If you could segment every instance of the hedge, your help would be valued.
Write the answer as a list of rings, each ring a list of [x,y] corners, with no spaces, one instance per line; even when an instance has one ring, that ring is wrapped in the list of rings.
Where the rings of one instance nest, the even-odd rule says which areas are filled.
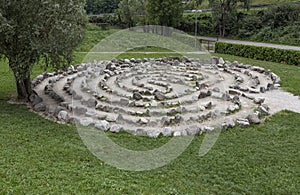
[[[217,42],[215,46],[215,53],[228,54],[243,57],[259,60],[270,61],[279,63],[283,63],[293,65],[300,66],[300,51],[279,49],[267,47],[261,47],[245,45],[237,44],[225,43],[221,42]]]

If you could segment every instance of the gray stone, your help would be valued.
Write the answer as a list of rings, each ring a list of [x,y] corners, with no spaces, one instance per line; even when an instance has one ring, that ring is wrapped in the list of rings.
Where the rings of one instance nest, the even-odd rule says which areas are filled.
[[[218,57],[212,56],[211,60],[213,65],[215,65],[219,64],[219,58]]]
[[[215,87],[211,90],[215,92],[220,92],[220,88],[216,87]]]
[[[42,102],[37,104],[33,107],[35,111],[40,112],[45,112],[47,108],[46,104]]]
[[[156,90],[154,93],[153,93],[156,100],[161,101],[165,100],[165,95],[161,92]]]
[[[172,128],[170,127],[165,127],[163,128],[161,134],[162,132],[162,135],[167,137],[172,136]]]
[[[261,121],[260,120],[258,116],[259,115],[254,114],[250,114],[247,116],[247,120],[248,119],[250,123],[256,124],[260,124]]]
[[[220,58],[219,59],[219,64],[224,65],[225,63],[225,62],[222,57]]]
[[[140,118],[139,121],[139,123],[144,124],[148,124],[149,120],[148,122],[148,119],[144,118]]]
[[[260,91],[261,93],[265,93],[266,92],[266,88],[264,87],[260,87]]]
[[[110,129],[110,125],[108,121],[104,120],[102,120],[95,123],[95,128],[99,129],[100,130],[108,131]]]
[[[204,92],[206,91],[201,91],[198,97],[198,99],[201,99],[211,96],[212,92],[211,94],[211,91],[208,91]]]
[[[73,109],[74,113],[74,114],[79,115],[84,115],[87,111],[87,109],[83,107],[76,107]]]
[[[274,84],[280,84],[281,82],[281,78],[274,73],[271,73],[271,79],[273,80]]]
[[[195,136],[199,135],[201,131],[199,127],[195,126],[191,126],[193,127],[190,127],[186,129],[187,135],[194,136]]]
[[[158,130],[153,130],[155,131],[147,131],[147,136],[152,138],[156,138],[160,136],[159,135],[162,133]]]
[[[254,100],[253,100],[255,104],[263,104],[265,100],[265,98],[261,98],[257,97],[258,98],[254,98]]]
[[[129,100],[125,98],[121,98],[120,100],[120,104],[123,106],[128,106],[130,102]]]
[[[29,100],[32,104],[34,107],[37,103],[38,104],[40,103],[44,100],[36,94],[32,94],[29,96]]]
[[[81,118],[79,123],[81,123],[79,124],[85,127],[89,126],[90,125],[94,124],[94,123],[93,119],[92,119],[88,117],[89,118]]]
[[[144,102],[140,100],[141,101],[136,101],[135,104],[136,107],[144,107],[145,106]]]
[[[133,95],[133,99],[136,100],[142,100],[143,99],[142,95],[138,92],[134,92]]]
[[[212,102],[209,102],[203,106],[207,109],[211,109],[213,105],[212,106]]]
[[[117,121],[117,117],[114,115],[108,115],[107,114],[106,121],[111,122],[116,122]]]
[[[181,115],[177,114],[174,118],[174,122],[177,124],[181,123],[183,121],[183,117]]]
[[[171,121],[169,117],[162,117],[161,121],[162,125],[166,126],[170,125]]]
[[[113,124],[110,128],[110,132],[114,133],[118,133],[124,129],[119,125],[115,124]]]
[[[265,116],[271,115],[270,114],[267,109],[263,106],[259,106],[258,109],[258,113],[259,111],[260,115]]]
[[[58,119],[59,120],[65,122],[67,122],[70,118],[70,117],[67,111],[62,110],[62,111],[59,112],[57,117]]]
[[[259,94],[260,92],[261,91],[256,89],[250,88],[249,89],[249,93],[255,94]]]
[[[235,96],[232,98],[232,102],[235,104],[239,105],[240,107],[241,103],[239,96]]]
[[[247,127],[250,126],[249,120],[247,119],[238,119],[237,122],[238,125],[243,127]]]
[[[226,131],[228,128],[232,128],[235,127],[235,123],[233,119],[229,118],[227,119],[225,119],[225,121],[222,125],[222,126]]]
[[[96,116],[96,112],[93,110],[88,110],[85,114],[86,117],[95,117]]]
[[[174,137],[177,137],[182,136],[182,133],[179,131],[175,131],[173,134]]]
[[[241,92],[240,92],[236,90],[231,89],[227,92],[231,95],[241,95]]]
[[[236,104],[234,105],[229,105],[227,109],[229,112],[234,113],[235,111],[239,110],[239,106]]]

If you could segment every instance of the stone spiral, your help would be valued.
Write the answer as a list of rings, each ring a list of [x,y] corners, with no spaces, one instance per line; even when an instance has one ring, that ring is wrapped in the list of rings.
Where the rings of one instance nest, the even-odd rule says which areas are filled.
[[[160,135],[169,136],[196,135],[219,128],[227,129],[233,127],[237,124],[241,126],[248,126],[252,123],[260,123],[261,117],[268,115],[269,111],[264,98],[260,98],[259,95],[279,87],[280,79],[277,75],[268,70],[258,67],[240,64],[236,62],[231,63],[215,57],[208,61],[183,57],[184,58],[136,59],[132,59],[104,61],[82,64],[75,67],[71,66],[65,71],[60,71],[53,73],[46,73],[33,80],[32,84],[39,97],[31,97],[36,100],[33,106],[35,110],[44,112],[60,121],[78,124],[84,126],[93,126],[100,130],[115,132],[126,131],[135,135],[146,135],[152,137],[156,137]]]

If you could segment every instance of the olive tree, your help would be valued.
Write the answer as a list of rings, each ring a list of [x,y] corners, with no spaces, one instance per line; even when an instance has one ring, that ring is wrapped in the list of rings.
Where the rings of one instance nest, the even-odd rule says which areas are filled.
[[[28,100],[29,96],[33,93],[30,77],[32,66],[40,61],[46,67],[50,66],[56,68],[61,68],[71,62],[72,51],[81,41],[84,35],[86,22],[86,16],[84,8],[85,0],[0,0],[0,55],[8,60],[10,67],[14,74],[19,99]]]

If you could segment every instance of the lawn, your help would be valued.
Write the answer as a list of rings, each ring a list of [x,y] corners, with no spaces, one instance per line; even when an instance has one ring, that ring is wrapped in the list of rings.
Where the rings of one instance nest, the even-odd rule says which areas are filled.
[[[268,118],[264,124],[247,128],[235,128],[222,133],[213,148],[203,157],[198,156],[199,148],[204,136],[196,137],[191,144],[180,157],[163,167],[154,170],[142,172],[135,172],[125,171],[109,166],[92,155],[80,139],[75,126],[56,124],[28,111],[25,106],[8,104],[6,100],[15,95],[13,76],[8,68],[7,63],[2,61],[0,65],[0,184],[0,194],[300,194],[300,151],[300,114],[285,111]],[[270,68],[282,77],[284,89],[299,95],[300,88],[299,83],[300,68],[286,65],[260,61],[225,55],[220,55],[229,61],[237,60],[247,64],[260,65],[266,68]],[[127,148],[145,150],[155,148],[168,141],[168,138],[161,137],[154,139],[143,137],[137,137],[127,134],[108,134],[115,142]],[[110,31],[102,32],[88,32],[86,39],[97,40]],[[86,41],[79,51],[85,51],[93,45]],[[74,63],[79,63],[83,56],[76,54]],[[43,71],[37,66],[33,71],[33,76]],[[123,54],[127,57],[138,57],[142,54]],[[160,57],[160,54],[150,54],[154,57]],[[97,34],[98,38],[93,38]]]

